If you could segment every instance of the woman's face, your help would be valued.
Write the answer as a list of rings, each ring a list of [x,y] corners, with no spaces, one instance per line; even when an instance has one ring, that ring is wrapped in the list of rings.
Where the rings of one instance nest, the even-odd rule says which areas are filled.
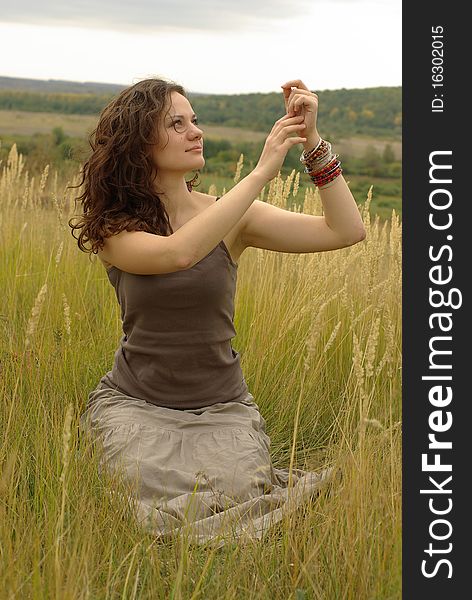
[[[187,98],[176,92],[171,92],[171,106],[159,128],[159,145],[154,148],[153,155],[155,166],[160,173],[172,171],[184,174],[189,171],[203,168],[205,161],[203,155],[203,132],[197,125],[197,119]],[[199,150],[192,150],[198,145]]]

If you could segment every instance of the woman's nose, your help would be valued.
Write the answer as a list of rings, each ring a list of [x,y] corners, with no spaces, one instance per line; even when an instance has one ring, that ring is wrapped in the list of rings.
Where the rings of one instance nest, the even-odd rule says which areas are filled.
[[[189,130],[191,136],[197,136],[197,135],[201,137],[203,134],[203,130],[199,127],[197,125],[193,124],[192,128]]]

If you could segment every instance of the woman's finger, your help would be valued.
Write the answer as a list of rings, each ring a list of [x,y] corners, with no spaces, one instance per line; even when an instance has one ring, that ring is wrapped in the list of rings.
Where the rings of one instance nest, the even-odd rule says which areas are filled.
[[[285,107],[287,108],[288,103],[291,92],[291,88],[290,86],[286,87],[282,86],[283,90],[284,99]]]
[[[292,122],[296,122],[296,119],[299,119],[299,115],[290,115],[287,113],[285,113],[281,118],[276,121],[275,121],[274,125],[281,123],[288,122],[292,120],[294,121]]]
[[[275,132],[274,133],[278,130],[288,125],[291,125],[303,122],[303,117],[300,115],[293,115],[285,114],[282,118],[275,122],[271,132]]]
[[[317,95],[307,91],[303,90],[292,90],[287,102],[286,107],[287,112],[290,112],[295,102],[299,103],[301,98],[307,106],[310,102],[306,102],[307,97],[316,103],[317,103],[318,99]]]
[[[290,89],[290,92],[291,94],[295,93],[299,93],[309,95],[316,95],[315,93],[303,88],[294,87]]]
[[[310,93],[306,88],[306,86],[303,88],[294,87],[287,84],[285,85],[287,86],[283,86],[284,101],[286,109],[291,97],[294,93],[300,92],[305,93]]]
[[[286,135],[295,131],[303,131],[306,127],[307,126],[303,123],[299,123],[297,124],[288,126],[283,128],[279,133],[284,133],[282,134]]]
[[[299,96],[309,97],[318,99],[318,96],[314,93],[296,88],[294,88],[290,93],[288,97],[288,101],[290,102],[290,101],[293,97],[298,95]]]
[[[287,82],[281,86],[283,88],[287,88],[296,87],[308,90],[307,86],[299,79],[295,79],[297,80],[292,80]]]
[[[288,113],[295,112],[297,111],[295,109],[304,105],[309,106],[311,105],[315,107],[317,104],[317,98],[310,96],[302,94],[295,94],[290,100],[288,104]]]
[[[282,146],[289,146],[289,147],[300,143],[304,143],[308,140],[307,139],[306,137],[287,137],[285,141],[283,142]]]

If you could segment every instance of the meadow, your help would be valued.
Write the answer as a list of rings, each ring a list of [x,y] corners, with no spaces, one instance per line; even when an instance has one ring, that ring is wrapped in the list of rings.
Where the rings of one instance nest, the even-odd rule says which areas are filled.
[[[121,481],[98,476],[96,454],[79,432],[78,425],[88,394],[111,365],[122,332],[119,306],[102,264],[81,253],[66,221],[80,210],[73,201],[78,192],[67,187],[79,178],[67,179],[47,166],[33,173],[14,145],[0,172],[0,394],[0,567],[2,584],[0,598],[49,599],[173,599],[393,600],[401,598],[401,221],[395,209],[383,220],[371,210],[372,187],[364,197],[355,196],[368,234],[365,240],[351,247],[323,253],[289,254],[248,248],[239,260],[234,346],[240,353],[244,376],[267,424],[274,466],[317,470],[335,464],[343,476],[274,527],[261,541],[218,548],[195,547],[183,536],[164,543],[139,527],[129,506],[107,490],[126,491]],[[312,214],[323,214],[320,198],[314,187],[301,187],[297,173],[274,178],[258,198],[279,206]],[[231,183],[203,181],[198,190],[220,195]]]

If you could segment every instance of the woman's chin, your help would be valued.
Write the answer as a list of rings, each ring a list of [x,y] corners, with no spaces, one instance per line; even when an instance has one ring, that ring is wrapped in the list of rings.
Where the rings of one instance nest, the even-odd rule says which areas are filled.
[[[203,168],[205,164],[205,160],[203,156],[199,157],[198,156],[196,161],[195,159],[195,163],[199,166],[192,167],[195,168],[201,169]]]

